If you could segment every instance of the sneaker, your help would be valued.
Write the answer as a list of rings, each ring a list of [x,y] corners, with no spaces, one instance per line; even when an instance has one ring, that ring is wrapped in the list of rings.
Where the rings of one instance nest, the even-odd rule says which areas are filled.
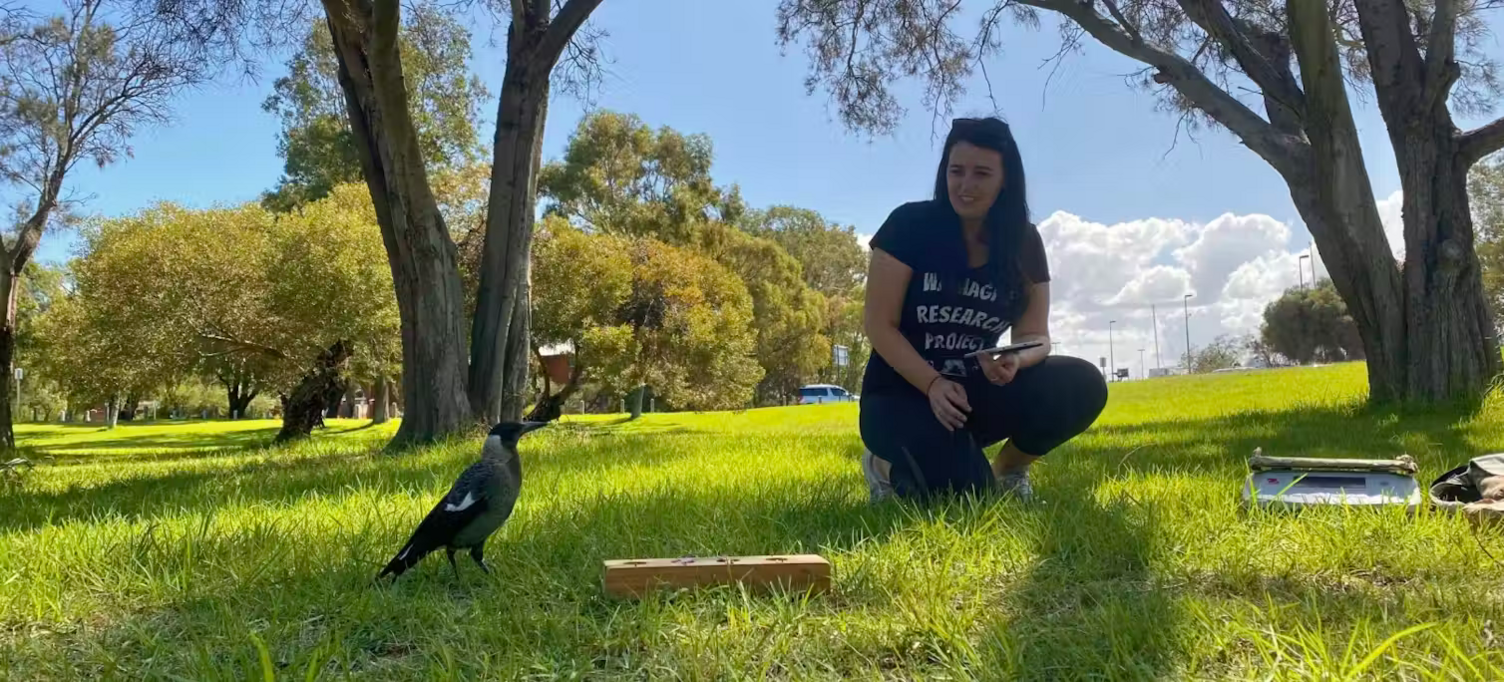
[[[1029,480],[1027,468],[997,476],[997,483],[996,488],[997,492],[1005,496],[1011,494],[1017,497],[1020,501],[1027,502],[1032,500],[1033,496],[1032,487]]]
[[[864,450],[861,461],[864,476],[869,487],[869,495],[872,503],[876,503],[896,494],[888,479],[881,474],[877,468],[874,455],[868,450]]]

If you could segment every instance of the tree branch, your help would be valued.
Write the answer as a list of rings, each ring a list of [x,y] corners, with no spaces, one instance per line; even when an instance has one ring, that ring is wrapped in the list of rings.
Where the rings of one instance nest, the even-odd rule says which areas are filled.
[[[569,0],[560,10],[550,23],[546,32],[539,44],[536,56],[539,61],[535,62],[535,67],[545,75],[551,71],[578,30],[602,0]]]
[[[1464,169],[1469,168],[1485,157],[1499,150],[1504,147],[1504,118],[1499,118],[1490,123],[1458,135],[1456,139],[1458,159]]]
[[[1243,31],[1220,0],[1179,0],[1180,5],[1190,19],[1204,30],[1233,55],[1243,73],[1261,88],[1264,95],[1281,103],[1299,116],[1303,116],[1305,106],[1304,95],[1293,81],[1285,78],[1283,73],[1289,70],[1276,68],[1255,46],[1247,33]]]
[[[197,335],[202,339],[226,344],[232,347],[231,350],[201,354],[204,358],[219,357],[241,351],[247,351],[265,355],[278,359],[286,360],[290,357],[282,350],[254,342],[245,341],[218,334],[201,332]]]
[[[1278,170],[1294,170],[1299,156],[1309,147],[1304,140],[1278,131],[1267,121],[1208,79],[1200,69],[1180,56],[1148,44],[1134,41],[1128,33],[1117,28],[1089,5],[1071,0],[1018,0],[1022,4],[1056,12],[1072,20],[1104,45],[1121,54],[1156,68],[1165,81],[1215,120],[1238,136],[1243,143]]]
[[[1444,103],[1452,87],[1460,76],[1460,69],[1453,59],[1455,52],[1455,39],[1459,8],[1457,0],[1436,0],[1432,24],[1427,38],[1425,98],[1428,108]]]

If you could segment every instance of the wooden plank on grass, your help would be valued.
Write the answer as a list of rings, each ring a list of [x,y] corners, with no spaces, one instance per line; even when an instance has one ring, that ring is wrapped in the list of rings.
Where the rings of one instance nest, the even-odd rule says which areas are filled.
[[[779,586],[794,591],[826,592],[830,588],[831,563],[819,555],[805,554],[801,555],[778,555],[633,559],[609,560],[605,562],[604,587],[609,595],[621,597],[638,597],[657,587],[696,587],[720,584],[741,583],[754,588],[768,588]]]

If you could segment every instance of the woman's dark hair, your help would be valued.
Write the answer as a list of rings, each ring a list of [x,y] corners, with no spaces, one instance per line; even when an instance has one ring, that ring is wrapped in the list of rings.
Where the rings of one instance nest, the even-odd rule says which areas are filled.
[[[1014,293],[1018,300],[1008,302],[1012,315],[1017,316],[1027,305],[1028,288],[1019,262],[1022,240],[1029,225],[1030,217],[1026,196],[1026,177],[1019,149],[1007,123],[995,117],[954,119],[945,143],[935,180],[934,203],[943,214],[958,222],[959,218],[950,202],[947,178],[950,152],[956,143],[964,141],[978,147],[999,152],[1002,162],[1003,186],[987,214],[985,221],[989,253],[986,269],[1002,293]]]

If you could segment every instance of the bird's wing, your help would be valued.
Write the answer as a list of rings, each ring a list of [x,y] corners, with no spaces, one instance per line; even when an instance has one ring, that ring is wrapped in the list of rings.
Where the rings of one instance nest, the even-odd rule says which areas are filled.
[[[465,470],[456,481],[444,498],[437,503],[420,523],[404,547],[395,555],[382,574],[393,573],[399,575],[431,552],[449,543],[458,533],[490,508],[492,502],[486,494],[489,479],[492,474],[489,467],[477,464]]]

